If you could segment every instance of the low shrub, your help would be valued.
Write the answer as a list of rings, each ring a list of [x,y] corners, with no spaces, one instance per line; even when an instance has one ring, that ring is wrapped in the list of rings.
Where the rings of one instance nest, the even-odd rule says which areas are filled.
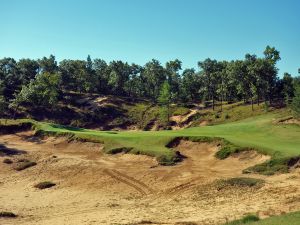
[[[236,178],[232,178],[224,180],[222,180],[218,181],[217,186],[218,190],[220,190],[226,187],[234,187],[232,186],[239,187],[260,187],[263,185],[264,181],[264,180],[254,178],[242,177],[238,177]]]
[[[10,159],[7,158],[3,160],[3,163],[8,164],[12,164],[14,162]]]
[[[246,224],[258,221],[260,220],[258,216],[252,214],[248,214],[250,215],[247,215],[241,219],[239,220],[232,221],[225,224],[226,225],[239,225]]]
[[[156,158],[156,159],[160,165],[167,166],[174,165],[175,163],[174,161],[169,159],[168,157],[164,155],[161,155]]]
[[[34,187],[40,189],[45,189],[50,188],[56,185],[55,183],[48,181],[44,181],[46,182],[42,182],[35,185]]]
[[[216,151],[215,157],[219,159],[225,159],[231,155],[237,153],[239,153],[245,151],[250,151],[251,149],[252,148],[243,147],[239,147],[225,140],[223,140],[221,144],[221,148],[217,153]]]
[[[22,162],[15,167],[15,170],[20,171],[24,170],[31,167],[36,166],[37,164],[36,162],[28,161],[24,161],[26,162]]]
[[[11,212],[7,212],[3,211],[5,212],[0,212],[0,218],[13,218],[17,217],[17,215]]]
[[[242,222],[245,223],[253,222],[258,221],[260,220],[258,216],[250,214],[251,215],[248,215],[243,218],[242,217]]]
[[[294,157],[276,158],[275,157],[273,158],[260,164],[256,165],[253,166],[244,170],[243,173],[252,173],[250,172],[258,173],[264,175],[273,175],[276,173],[287,173],[289,172],[289,168],[292,167],[300,161],[300,157]]]
[[[131,147],[120,147],[118,148],[114,148],[107,150],[107,153],[110,154],[116,154],[120,153],[124,152],[122,153],[127,153],[131,151],[133,148]]]

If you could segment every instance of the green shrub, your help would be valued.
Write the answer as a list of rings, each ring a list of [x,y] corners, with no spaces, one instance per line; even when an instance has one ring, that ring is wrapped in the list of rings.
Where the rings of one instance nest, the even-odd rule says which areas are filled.
[[[260,220],[258,216],[254,215],[250,215],[252,214],[248,215],[243,218],[242,217],[242,222],[245,223],[253,222],[258,221]]]
[[[107,153],[110,154],[114,154],[123,153],[121,152],[127,153],[129,152],[134,148],[130,147],[121,147],[117,148],[113,148],[108,150]]]
[[[294,114],[296,118],[300,118],[300,85],[299,85],[295,87],[295,96],[292,101],[292,109]]]
[[[236,178],[231,178],[224,180],[219,180],[217,183],[217,188],[220,190],[226,187],[260,187],[264,184],[264,180],[254,178],[242,177],[238,177]]]
[[[175,154],[167,155],[161,155],[157,157],[156,158],[156,159],[160,165],[166,166],[170,166],[174,165],[178,162],[181,162],[185,157],[184,155],[180,155],[182,154],[178,151],[175,151]]]
[[[50,188],[56,185],[55,183],[48,181],[44,181],[46,182],[42,182],[35,185],[34,187],[40,189],[45,189]]]
[[[276,173],[287,173],[289,172],[289,168],[293,166],[298,162],[300,161],[300,156],[296,157],[277,158],[273,157],[273,158],[267,161],[257,165],[251,167],[246,169],[242,172],[247,173],[253,172],[265,175],[273,175]]]
[[[258,221],[260,220],[259,217],[255,215],[250,214],[246,216],[239,220],[232,221],[225,224],[226,225],[239,225],[246,224]]]
[[[38,164],[36,162],[28,161],[24,161],[26,162],[22,162],[15,167],[15,170],[20,171],[21,171],[34,166]]]
[[[226,146],[222,147],[217,153],[216,151],[215,157],[219,159],[225,159],[230,156],[233,152],[233,148],[230,146]]]

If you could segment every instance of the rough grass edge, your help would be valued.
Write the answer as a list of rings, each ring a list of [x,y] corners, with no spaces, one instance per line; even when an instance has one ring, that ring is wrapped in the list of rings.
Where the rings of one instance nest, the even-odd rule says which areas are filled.
[[[253,214],[249,214],[247,215],[242,218],[238,220],[231,221],[224,224],[225,225],[237,225],[246,224],[259,221],[260,219],[257,215]]]

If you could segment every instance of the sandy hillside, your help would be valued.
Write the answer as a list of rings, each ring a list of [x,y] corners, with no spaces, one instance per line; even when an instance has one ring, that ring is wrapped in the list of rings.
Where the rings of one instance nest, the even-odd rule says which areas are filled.
[[[257,213],[262,217],[294,211],[300,209],[300,170],[295,170],[288,174],[267,177],[255,175],[243,175],[241,170],[264,161],[268,158],[253,152],[246,152],[229,158],[225,160],[219,160],[213,157],[218,147],[210,144],[182,141],[177,148],[181,153],[187,157],[182,163],[171,167],[158,166],[156,161],[151,157],[125,154],[109,155],[103,154],[101,145],[93,143],[68,142],[62,138],[52,138],[40,139],[32,136],[31,131],[16,134],[0,136],[0,148],[7,156],[0,157],[0,211],[11,211],[19,215],[16,219],[0,219],[0,224],[49,225],[71,224],[75,225],[110,224],[143,224],[147,221],[157,224],[183,224],[183,222],[194,222],[194,224],[220,224],[252,212]],[[226,178],[239,177],[248,176],[264,179],[266,183],[261,187],[242,187],[218,188],[216,180]],[[17,161],[24,158],[37,162],[37,165],[22,171],[13,170]],[[43,190],[37,189],[33,186],[42,181],[51,181],[58,184],[52,188]],[[13,164],[1,163],[5,157],[14,160]]]

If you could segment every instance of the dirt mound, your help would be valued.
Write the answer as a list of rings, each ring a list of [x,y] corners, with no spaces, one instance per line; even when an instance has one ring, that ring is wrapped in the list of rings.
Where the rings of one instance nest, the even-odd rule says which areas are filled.
[[[300,125],[300,120],[298,119],[293,118],[295,117],[290,116],[288,117],[287,117],[276,120],[275,121],[274,123],[277,124],[289,124]]]
[[[238,218],[249,212],[256,212],[263,216],[291,211],[300,209],[300,203],[297,199],[300,194],[299,184],[300,176],[300,171],[295,169],[292,173],[267,177],[255,175],[247,175],[246,177],[265,180],[263,187],[255,188],[241,185],[228,188],[220,189],[216,186],[216,181],[243,176],[242,170],[248,167],[264,161],[269,158],[252,151],[244,152],[232,156],[224,160],[218,160],[213,156],[219,147],[212,144],[191,142],[182,140],[177,144],[176,150],[187,157],[180,163],[174,166],[167,167],[158,165],[155,159],[147,156],[125,154],[107,155],[102,152],[102,144],[91,143],[69,142],[65,139],[52,137],[41,139],[33,138],[31,132],[24,132],[14,135],[6,135],[0,136],[0,141],[7,148],[12,148],[28,153],[23,155],[11,155],[12,164],[0,163],[0,184],[1,200],[0,211],[12,211],[19,215],[16,219],[0,219],[0,224],[45,224],[138,224],[142,221],[151,221],[155,224],[183,224],[187,221],[197,224],[220,224],[232,219]],[[38,165],[19,172],[13,170],[14,163],[21,157],[36,161]],[[33,186],[42,181],[50,181],[56,184],[54,187],[40,191]]]

